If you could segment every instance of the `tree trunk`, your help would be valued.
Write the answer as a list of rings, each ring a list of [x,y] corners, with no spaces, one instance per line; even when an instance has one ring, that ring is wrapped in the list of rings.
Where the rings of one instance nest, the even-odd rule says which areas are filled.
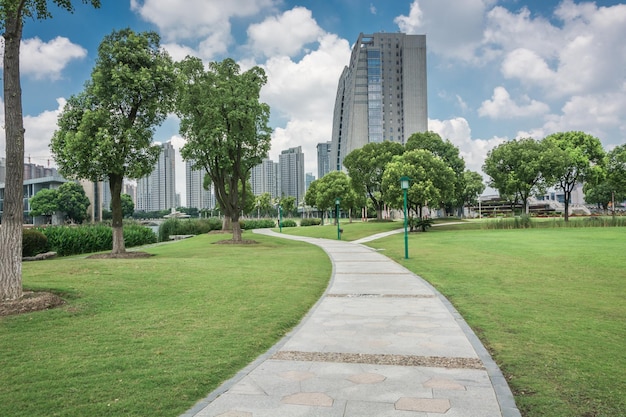
[[[0,233],[0,300],[11,300],[20,298],[22,294],[22,238],[23,216],[23,176],[24,154],[24,134],[20,77],[19,59],[22,34],[22,20],[21,11],[4,10],[8,14],[5,18],[4,49],[3,63],[4,67],[4,101],[6,148],[6,173],[4,203]]]
[[[121,194],[123,179],[123,175],[113,174],[109,174],[109,181],[111,196],[112,224],[112,254],[126,253],[123,234],[123,213],[121,199]]]
[[[231,218],[226,215],[225,215],[222,222],[222,231],[227,231],[231,230],[232,226],[231,225]]]
[[[233,238],[232,238],[234,242],[242,242],[242,231],[240,223],[238,218],[232,218],[231,223],[232,226]]]
[[[569,221],[569,200],[571,195],[571,191],[565,190],[567,189],[563,188],[564,192],[564,221],[567,222]]]

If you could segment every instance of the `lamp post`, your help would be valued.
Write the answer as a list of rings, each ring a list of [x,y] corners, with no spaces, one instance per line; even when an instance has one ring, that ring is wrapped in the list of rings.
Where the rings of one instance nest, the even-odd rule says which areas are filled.
[[[279,232],[282,233],[282,209],[281,205],[278,206],[279,220]]]
[[[338,196],[335,201],[336,209],[336,213],[337,233],[337,239],[340,240],[341,240],[341,231],[339,221],[339,207],[341,199]]]
[[[408,232],[407,225],[408,227],[407,204],[407,194],[409,186],[409,177],[404,176],[400,178],[400,185],[403,192],[403,199],[404,205],[403,203],[404,213],[404,230],[405,252],[405,259],[408,259]]]

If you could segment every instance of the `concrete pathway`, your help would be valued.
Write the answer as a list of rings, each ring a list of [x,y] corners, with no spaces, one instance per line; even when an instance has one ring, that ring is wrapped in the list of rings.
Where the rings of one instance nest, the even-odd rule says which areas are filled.
[[[382,417],[520,417],[505,379],[478,339],[448,301],[426,282],[387,257],[358,243],[290,236],[263,230],[258,232],[306,242],[319,246],[327,252],[333,263],[333,275],[327,291],[304,319],[301,324],[270,350],[187,412],[184,417],[289,417],[293,416]]]

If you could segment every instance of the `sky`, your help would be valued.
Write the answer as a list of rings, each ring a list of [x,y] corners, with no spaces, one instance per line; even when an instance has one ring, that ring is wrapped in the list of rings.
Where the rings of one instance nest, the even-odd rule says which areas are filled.
[[[49,147],[59,113],[68,97],[81,92],[92,71],[100,41],[113,31],[129,27],[136,31],[155,31],[160,34],[162,46],[176,61],[193,54],[207,63],[233,57],[244,70],[258,64],[269,76],[260,98],[271,107],[272,147],[269,157],[277,161],[281,150],[301,145],[305,156],[305,171],[317,175],[316,144],[331,140],[333,109],[339,76],[349,60],[351,49],[359,33],[394,32],[426,34],[429,128],[458,147],[468,169],[480,172],[487,152],[505,141],[522,137],[540,139],[554,132],[580,130],[598,137],[607,151],[626,141],[626,3],[604,0],[592,2],[569,0],[205,0],[105,0],[99,10],[75,0],[73,15],[52,6],[53,18],[42,21],[30,20],[25,22],[21,54],[21,67],[25,131],[25,162],[55,166]],[[155,132],[154,142],[172,142],[177,151],[185,142],[178,132],[178,120],[172,115]],[[176,166],[177,191],[185,204],[184,164],[179,154]],[[4,131],[0,129],[0,157],[5,157],[6,145]],[[0,123],[4,124],[4,111],[0,108]]]

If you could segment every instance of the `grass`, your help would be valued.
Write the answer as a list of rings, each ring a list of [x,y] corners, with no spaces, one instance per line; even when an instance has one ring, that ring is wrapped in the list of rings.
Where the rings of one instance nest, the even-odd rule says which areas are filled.
[[[340,219],[340,227],[343,231],[341,235],[341,240],[351,241],[356,240],[379,233],[390,231],[403,228],[403,223],[400,221],[367,221],[369,222],[355,221],[350,222],[348,219]],[[334,218],[329,221],[325,220],[325,225],[316,226],[296,227],[282,227],[282,233],[286,234],[319,238],[337,239],[337,226],[334,222]],[[275,228],[271,230],[278,232],[280,228]]]
[[[456,307],[486,345],[509,380],[519,408],[525,417],[549,416],[554,417],[611,417],[626,414],[626,338],[626,276],[624,250],[626,243],[626,228],[571,228],[504,230],[452,230],[449,225],[447,230],[435,228],[428,232],[409,236],[410,259],[404,260],[404,241],[398,235],[369,243],[435,285]]]
[[[120,260],[92,260],[75,257],[23,265],[23,283],[26,288],[52,290],[63,295],[68,301],[64,307],[53,310],[0,318],[0,416],[178,416],[270,347],[298,322],[324,291],[331,273],[331,266],[323,250],[305,244],[257,235],[249,237],[261,243],[254,245],[212,245],[217,240],[225,239],[224,235],[203,235],[183,241],[145,249],[156,256],[146,259]]]

